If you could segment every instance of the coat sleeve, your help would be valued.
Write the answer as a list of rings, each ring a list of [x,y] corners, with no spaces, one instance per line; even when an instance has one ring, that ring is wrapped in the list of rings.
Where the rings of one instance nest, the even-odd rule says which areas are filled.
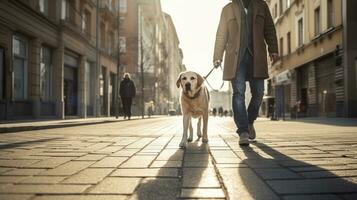
[[[225,9],[228,7],[226,7],[222,9],[221,15],[216,36],[214,51],[213,61],[220,60],[224,59],[223,58],[223,54],[227,43],[228,35],[227,22],[225,13]]]
[[[268,49],[269,53],[278,53],[278,45],[276,31],[272,16],[271,15],[268,5],[265,2],[264,4],[266,15],[265,15],[266,17],[264,27],[264,34],[265,40],[268,46]]]
[[[120,82],[119,95],[122,96],[123,96],[123,82],[122,81]]]
[[[132,80],[132,97],[135,97],[136,95],[136,87],[134,82]]]

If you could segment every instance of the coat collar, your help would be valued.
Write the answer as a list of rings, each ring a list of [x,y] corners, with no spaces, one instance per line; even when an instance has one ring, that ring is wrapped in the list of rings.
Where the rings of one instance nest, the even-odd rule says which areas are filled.
[[[243,4],[242,0],[234,0],[233,3],[233,12],[235,16],[236,20],[237,24],[238,22],[238,27],[242,26],[240,24],[241,22],[240,9],[243,8]],[[255,0],[251,0],[251,1],[253,8],[252,7],[253,11],[253,24],[254,24],[256,16],[258,12],[258,4],[257,6],[258,2]]]

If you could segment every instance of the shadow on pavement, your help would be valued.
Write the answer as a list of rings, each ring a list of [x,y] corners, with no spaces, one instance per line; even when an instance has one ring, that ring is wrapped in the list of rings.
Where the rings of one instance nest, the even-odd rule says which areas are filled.
[[[274,149],[266,144],[257,142],[251,144],[253,147],[240,147],[247,158],[242,161],[247,164],[250,168],[239,168],[239,174],[250,198],[243,198],[246,199],[267,200],[280,199],[282,195],[284,200],[295,200],[302,199],[306,200],[319,199],[342,199],[340,196],[357,195],[357,184],[353,183],[357,180],[348,179],[348,175],[343,178],[317,165],[319,164],[326,164],[323,159],[319,158],[303,161],[294,159]],[[329,158],[332,166],[340,161],[334,162],[333,158]],[[344,172],[342,168],[340,172]]]
[[[357,127],[357,118],[331,118],[322,117],[318,118],[306,118],[290,119],[286,121],[294,122],[298,122],[316,124],[320,124],[337,126],[350,127]]]
[[[17,142],[8,144],[4,144],[0,145],[0,150],[7,149],[15,148],[19,147],[23,147],[27,145],[38,143],[45,142],[58,139],[60,138],[50,138],[48,139],[32,140],[31,141]]]
[[[206,147],[198,144],[198,142],[193,142],[195,143],[190,143],[185,151],[181,149],[168,149],[168,148],[163,151],[172,152],[171,156],[164,160],[159,160],[159,162],[167,162],[160,167],[156,177],[150,178],[144,178],[140,185],[136,189],[135,193],[129,200],[174,200],[179,199],[182,192],[181,189],[183,187],[198,187],[203,171],[199,167],[205,168],[208,164],[208,154],[204,154],[207,156],[200,156],[201,148],[207,149]],[[195,162],[190,162],[197,159],[199,157],[199,163]],[[186,191],[185,195],[189,195],[190,191]],[[184,165],[188,162],[187,166]]]

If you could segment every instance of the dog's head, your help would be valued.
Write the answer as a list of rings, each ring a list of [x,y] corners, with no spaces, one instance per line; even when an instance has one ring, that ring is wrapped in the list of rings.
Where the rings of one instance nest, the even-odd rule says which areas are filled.
[[[202,85],[204,81],[203,77],[200,75],[194,72],[190,71],[186,71],[181,73],[178,78],[176,84],[178,88],[182,87],[183,91],[191,96],[193,96],[199,89]]]

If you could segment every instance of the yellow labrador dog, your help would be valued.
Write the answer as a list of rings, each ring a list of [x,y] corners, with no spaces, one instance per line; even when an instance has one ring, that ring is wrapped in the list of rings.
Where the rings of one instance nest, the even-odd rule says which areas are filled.
[[[180,144],[180,148],[186,148],[188,142],[192,142],[193,138],[192,118],[198,118],[197,131],[197,135],[199,139],[201,136],[201,122],[203,119],[203,135],[202,142],[206,143],[208,142],[207,131],[209,111],[209,105],[210,97],[209,93],[207,89],[203,84],[204,80],[203,77],[196,73],[191,71],[187,71],[181,73],[178,78],[176,84],[178,88],[182,88],[181,96],[180,100],[183,117],[183,134],[182,139]],[[187,135],[188,129],[190,134],[187,139]]]

